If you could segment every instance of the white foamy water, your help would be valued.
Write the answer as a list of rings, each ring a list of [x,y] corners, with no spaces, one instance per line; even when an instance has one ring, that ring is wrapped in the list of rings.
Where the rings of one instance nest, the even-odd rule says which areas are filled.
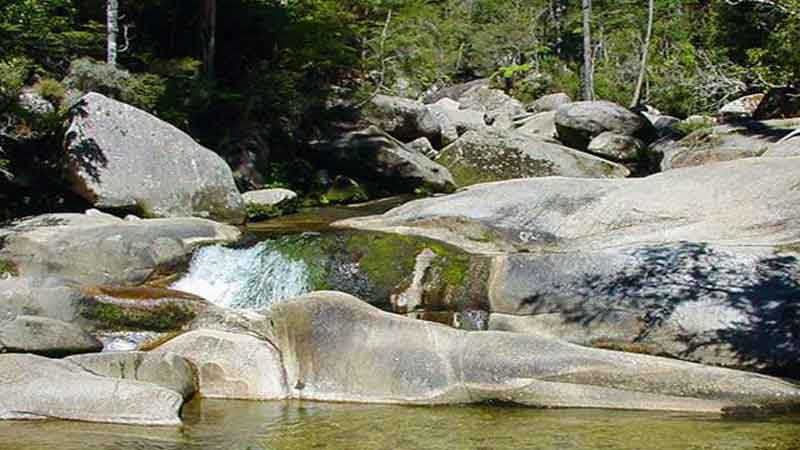
[[[308,279],[308,268],[304,262],[290,260],[272,247],[272,242],[264,241],[253,247],[245,249],[232,249],[221,246],[211,246],[200,249],[193,257],[188,273],[178,281],[173,284],[171,288],[200,296],[220,306],[238,309],[256,310],[266,308],[278,301],[304,294],[310,291]]]

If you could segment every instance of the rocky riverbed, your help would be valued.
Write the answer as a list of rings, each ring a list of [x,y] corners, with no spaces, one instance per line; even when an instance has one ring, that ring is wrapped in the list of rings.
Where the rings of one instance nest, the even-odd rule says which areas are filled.
[[[314,210],[242,227],[245,205],[223,161],[154,117],[94,93],[87,96],[67,138],[75,191],[99,209],[22,218],[0,229],[0,420],[57,419],[115,424],[177,426],[187,421],[191,399],[310,401],[408,405],[510,404],[531,407],[666,411],[723,415],[784,414],[800,407],[799,377],[800,220],[797,182],[800,160],[785,151],[795,140],[778,141],[789,131],[766,122],[759,126],[715,128],[707,133],[727,136],[769,130],[765,152],[738,157],[676,158],[661,174],[652,163],[657,146],[672,149],[662,155],[683,155],[695,148],[660,128],[658,120],[606,102],[559,102],[548,111],[553,122],[542,137],[524,125],[521,107],[486,88],[432,104],[378,96],[366,111],[366,129],[316,143],[315,152],[340,173],[380,180],[401,192],[438,193],[428,198],[389,200],[351,209]],[[145,165],[137,148],[156,149],[165,141],[178,150],[149,159],[160,167],[139,184],[120,175]],[[295,199],[290,192],[276,191],[244,196],[271,214]]]

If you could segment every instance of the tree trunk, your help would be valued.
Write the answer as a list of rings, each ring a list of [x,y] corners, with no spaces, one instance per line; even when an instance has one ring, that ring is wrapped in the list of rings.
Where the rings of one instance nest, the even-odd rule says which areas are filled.
[[[216,31],[217,9],[216,0],[204,0],[204,20],[202,33],[203,43],[202,55],[203,61],[203,67],[206,77],[210,78],[214,78],[214,70],[216,47]]]
[[[553,28],[555,43],[555,55],[560,56],[562,52],[563,42],[563,27],[564,15],[566,8],[566,0],[550,0],[550,17]]]
[[[119,14],[119,9],[118,0],[107,0],[107,63],[110,65],[116,65],[118,50],[118,40],[119,26],[118,22]]]
[[[654,19],[654,0],[649,0],[648,19],[647,29],[645,39],[643,46],[641,65],[638,79],[634,95],[631,104],[631,108],[635,108],[641,103],[644,84],[646,76],[647,65],[649,49],[652,36],[652,31]]]
[[[591,0],[582,0],[583,22],[583,57],[584,61],[583,74],[583,99],[589,101],[594,100],[593,71],[592,41],[591,36],[591,25],[592,7]]]

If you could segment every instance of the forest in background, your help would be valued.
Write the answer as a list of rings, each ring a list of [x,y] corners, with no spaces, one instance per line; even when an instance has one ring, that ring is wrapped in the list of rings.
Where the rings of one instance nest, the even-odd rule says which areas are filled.
[[[584,52],[582,3],[576,0],[227,0],[120,0],[117,63],[107,64],[107,0],[0,0],[0,171],[6,198],[13,198],[60,184],[57,168],[65,114],[83,92],[97,91],[144,109],[190,133],[197,140],[229,160],[250,149],[270,156],[260,169],[269,185],[296,186],[307,182],[314,169],[297,159],[299,149],[341,118],[339,105],[359,105],[377,92],[415,98],[442,87],[479,78],[492,78],[497,86],[524,102],[558,91],[580,99]],[[774,87],[795,85],[800,79],[800,0],[654,0],[654,21],[641,102],[678,117],[714,112],[728,100]],[[593,62],[594,97],[630,105],[638,80],[648,21],[648,0],[594,0],[590,17],[593,34],[589,54]],[[29,89],[51,104],[32,111],[17,100]],[[66,200],[42,196],[33,203]]]

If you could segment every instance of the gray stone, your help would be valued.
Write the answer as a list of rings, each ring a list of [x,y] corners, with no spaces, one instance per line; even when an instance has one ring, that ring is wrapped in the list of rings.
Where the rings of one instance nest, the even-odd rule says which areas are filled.
[[[630,173],[625,167],[563,146],[555,142],[528,136],[507,130],[503,131],[468,132],[455,142],[441,151],[436,161],[449,169],[453,176],[457,185],[466,186],[478,183],[519,178],[556,176],[597,178],[612,177],[625,177]]]
[[[185,400],[190,399],[196,392],[197,377],[193,366],[185,359],[175,354],[167,352],[111,352],[107,353],[97,353],[73,356],[65,359],[98,376],[152,383],[181,394]]]
[[[557,133],[555,125],[555,111],[548,111],[539,113],[523,121],[520,127],[516,129],[517,132],[528,135],[540,137],[547,139],[554,139],[557,137]]]
[[[786,136],[790,139],[784,139],[768,147],[767,151],[761,156],[766,157],[791,157],[800,156],[800,137],[792,137]],[[798,129],[793,133],[800,133],[800,129]]]
[[[426,157],[430,158],[434,157],[437,153],[429,140],[424,137],[422,137],[411,142],[405,143],[406,147],[415,152]]]
[[[197,218],[184,218],[133,220],[123,220],[103,213],[97,214],[49,214],[21,220],[0,231],[3,246],[0,250],[0,259],[14,263],[22,276],[36,278],[46,277],[67,279],[89,284],[139,284],[163,269],[169,268],[189,258],[197,246],[214,243],[230,243],[239,239],[241,232],[235,227]]]
[[[649,122],[644,118],[617,104],[606,101],[584,101],[567,104],[558,108],[555,120],[559,140],[569,147],[580,149],[585,149],[591,140],[606,131],[627,136],[633,136],[645,140],[652,130]]]
[[[631,136],[622,135],[611,132],[604,132],[592,139],[587,149],[588,152],[608,159],[620,161],[629,161],[636,160],[640,155],[645,145],[638,139]]]
[[[510,255],[496,258],[489,293],[492,312],[491,329],[544,335],[578,344],[643,352],[710,364],[777,373],[788,377],[798,373],[800,350],[797,339],[800,281],[796,252],[781,252],[770,248],[750,249],[689,242],[665,244],[644,244],[628,248],[545,255]]]
[[[407,142],[424,137],[439,147],[441,140],[441,127],[427,108],[420,102],[404,98],[381,95],[376,95],[371,100],[366,112],[366,120],[400,141]]]
[[[55,111],[53,104],[41,96],[32,89],[27,88],[22,90],[18,98],[18,103],[21,108],[30,113],[41,115],[53,114]]]
[[[433,104],[426,106],[440,126],[442,131],[442,145],[448,145],[454,142],[462,135],[468,131],[482,131],[488,128],[484,120],[484,114],[478,111],[461,108],[461,104],[448,98],[444,98]]]
[[[469,91],[477,87],[489,87],[491,83],[489,79],[478,79],[472,81],[442,88],[425,97],[424,102],[426,104],[433,104],[438,102],[443,99],[447,99],[457,101],[459,101],[462,96]]]
[[[585,345],[608,338],[601,330],[616,329],[619,343],[648,345],[656,352],[684,359],[785,374],[797,373],[800,356],[797,311],[800,306],[800,250],[800,220],[795,212],[800,196],[796,187],[800,158],[756,158],[672,171],[644,178],[617,180],[583,180],[559,178],[514,180],[473,186],[446,197],[410,202],[381,216],[351,219],[334,225],[428,237],[455,245],[472,252],[493,255],[489,296],[492,313],[542,317],[526,321],[515,330],[538,330]]]
[[[715,162],[757,157],[763,155],[777,142],[796,128],[800,121],[791,119],[759,122],[751,121],[724,125],[701,129],[690,134],[675,144],[665,154],[660,168],[664,171],[678,168],[698,166]]]
[[[32,353],[50,356],[63,356],[73,354],[96,352],[102,350],[103,346],[101,342],[91,335],[75,325],[57,320],[43,317],[25,316],[20,315],[9,321],[0,322],[0,353]]]
[[[84,295],[78,287],[70,285],[61,279],[49,278],[42,279],[22,277],[14,277],[0,280],[0,321],[4,318],[12,318],[18,315],[40,316],[71,323],[80,323],[80,306]]]
[[[57,419],[139,425],[163,425],[176,426],[181,424],[179,413],[183,400],[179,393],[153,384],[98,376],[81,369],[78,365],[62,360],[54,360],[32,355],[0,355],[0,420]]]
[[[231,169],[218,155],[196,143],[191,137],[169,124],[143,111],[95,93],[90,93],[82,98],[73,111],[65,139],[68,160],[67,171],[74,191],[98,208],[135,211],[146,217],[167,217],[198,216],[231,223],[242,223],[245,219],[243,202],[235,185]]]
[[[172,352],[190,361],[197,367],[199,395],[208,398],[263,400],[282,399],[287,398],[287,385],[280,352],[268,342],[251,336],[207,329],[201,329],[184,334],[157,348],[155,352]]]
[[[800,159],[754,158],[700,167],[671,171],[644,178],[630,179],[531,178],[476,185],[445,197],[416,200],[394,209],[383,215],[351,219],[335,223],[339,226],[416,235],[438,239],[477,253],[513,252],[582,251],[595,248],[611,248],[648,243],[703,242],[731,245],[787,246],[800,240],[800,221],[796,214],[796,205],[800,203],[800,192],[795,188]],[[491,239],[469,240],[463,231],[481,227],[491,232]]]
[[[451,192],[454,188],[452,176],[446,168],[415,152],[408,149],[405,145],[374,126],[363,130],[347,133],[333,141],[317,143],[316,148],[317,157],[322,163],[347,175],[361,180],[370,179],[383,181],[385,187],[396,192],[410,192],[419,187],[426,187],[436,192]]]
[[[478,86],[473,88],[460,97],[459,101],[463,109],[473,110],[483,113],[484,120],[491,128],[498,129],[507,129],[512,127],[514,117],[526,112],[523,104],[500,90],[482,86]]]
[[[380,311],[349,295],[332,292],[318,292],[274,305],[262,324],[281,351],[291,397],[306,400],[423,404],[468,403],[494,400],[541,407],[590,407],[718,412],[727,407],[775,402],[794,404],[800,402],[800,388],[779,379],[725,369],[707,367],[675,360],[579,347],[547,337],[496,332],[467,332],[428,322],[409,319]]]
[[[563,93],[557,93],[545,95],[539,98],[530,105],[528,106],[527,110],[531,112],[541,113],[542,112],[554,112],[560,107],[573,101],[568,94],[561,92]]]
[[[252,204],[266,206],[276,206],[282,203],[293,200],[297,198],[297,194],[291,190],[280,188],[273,188],[247,192],[241,195],[246,204]]]

